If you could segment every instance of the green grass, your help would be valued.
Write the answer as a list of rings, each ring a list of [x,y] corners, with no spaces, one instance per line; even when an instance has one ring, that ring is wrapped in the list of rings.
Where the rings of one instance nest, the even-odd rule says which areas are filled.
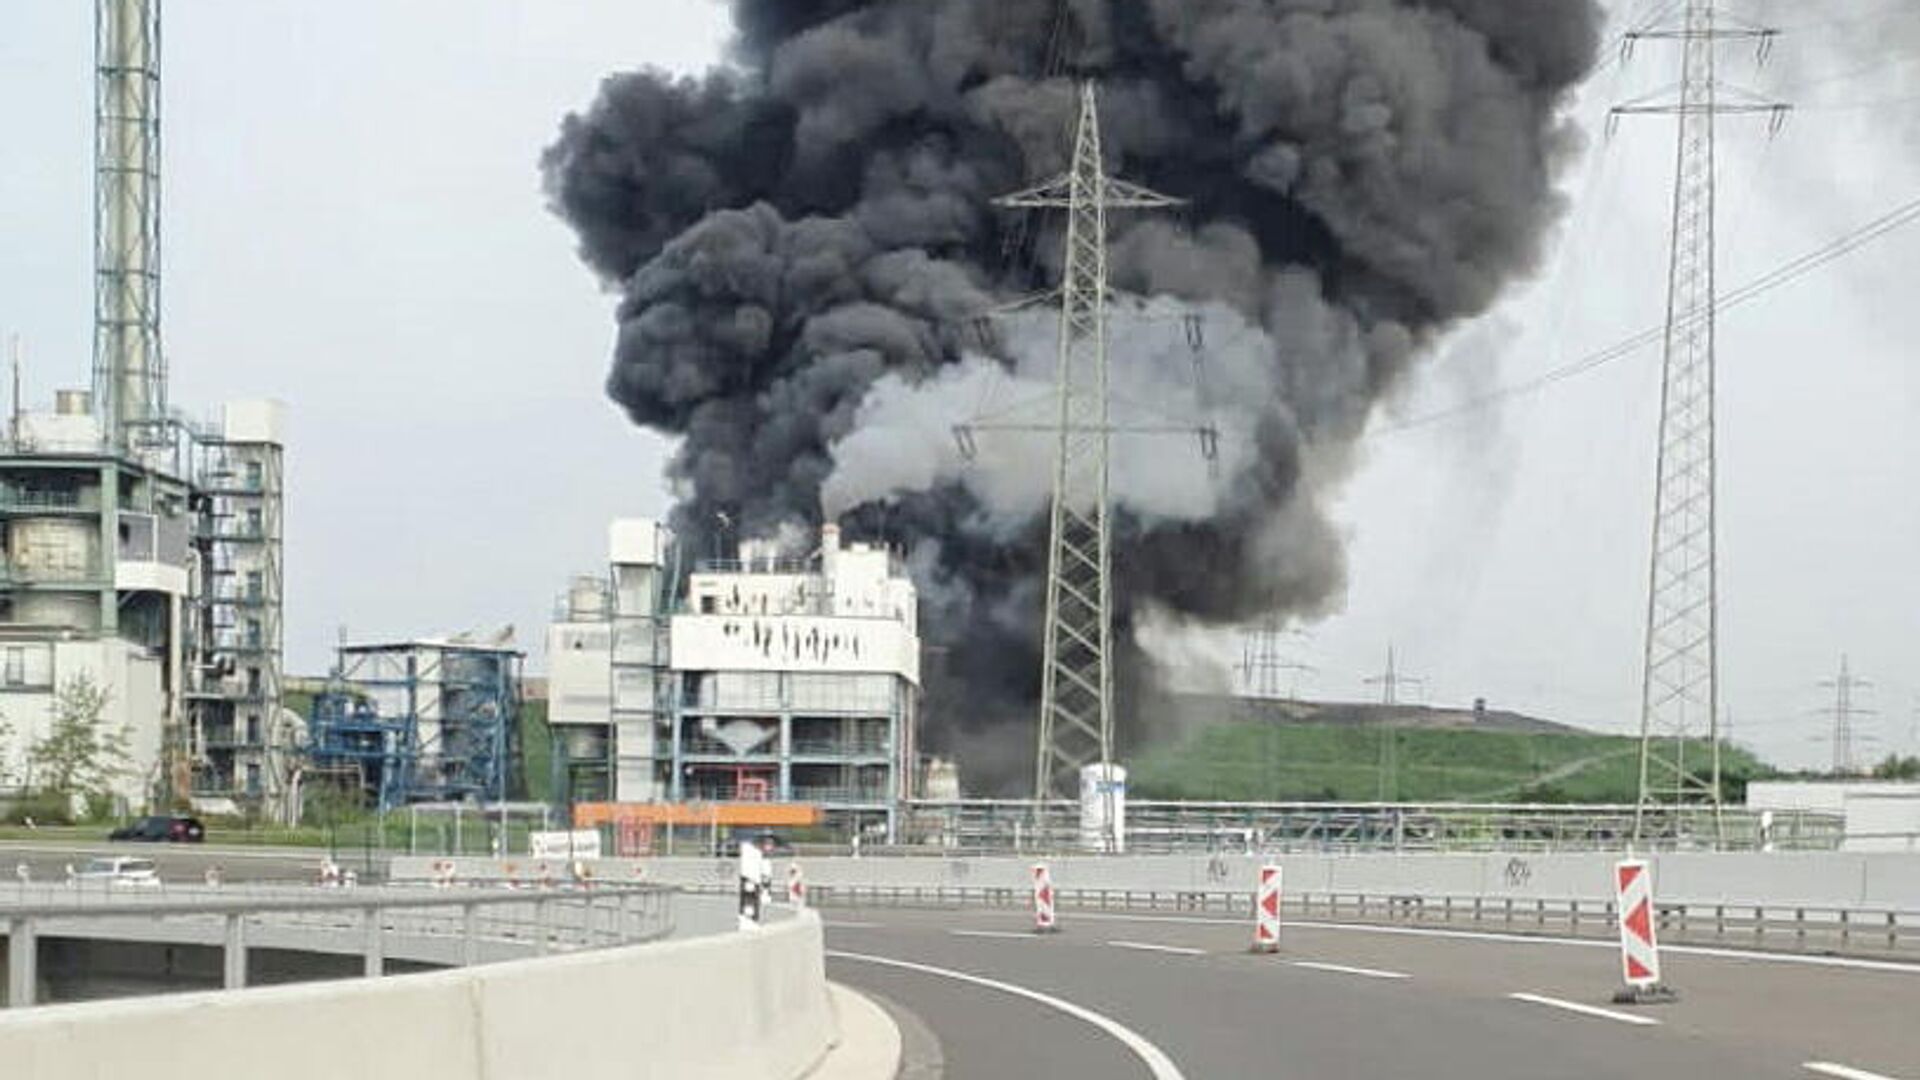
[[[1136,798],[1254,801],[1332,800],[1345,801],[1619,803],[1635,799],[1638,773],[1637,739],[1613,736],[1291,724],[1235,723],[1204,728],[1179,742],[1153,748],[1133,761],[1130,788]],[[1750,753],[1730,746],[1722,751],[1730,797],[1741,793],[1746,778],[1765,769]],[[1691,748],[1704,767],[1707,759],[1705,742]]]

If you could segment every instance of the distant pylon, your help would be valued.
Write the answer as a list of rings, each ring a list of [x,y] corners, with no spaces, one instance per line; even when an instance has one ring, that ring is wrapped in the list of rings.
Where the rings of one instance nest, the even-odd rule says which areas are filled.
[[[1645,39],[1675,40],[1684,53],[1678,100],[1630,102],[1613,108],[1609,125],[1625,114],[1667,114],[1678,118],[1678,141],[1657,474],[1643,666],[1640,761],[1634,839],[1646,836],[1648,811],[1695,805],[1710,812],[1716,841],[1721,834],[1720,754],[1718,708],[1715,380],[1715,124],[1720,114],[1765,112],[1778,123],[1785,106],[1724,99],[1716,73],[1716,49],[1724,40],[1755,40],[1764,58],[1776,31],[1720,24],[1713,0],[1685,0],[1679,23],[1640,28],[1626,34],[1626,47]],[[1689,739],[1706,738],[1706,765],[1689,761]]]
[[[1397,667],[1395,647],[1390,644],[1387,651],[1386,666],[1382,674],[1364,679],[1364,685],[1381,687],[1381,705],[1395,705],[1400,703],[1400,691],[1403,687],[1414,686],[1424,688],[1425,682],[1423,678],[1405,675]]]
[[[1113,718],[1110,443],[1112,433],[1107,325],[1108,299],[1107,215],[1111,210],[1165,208],[1179,201],[1105,175],[1095,85],[1082,84],[1071,172],[1039,186],[998,200],[1002,207],[1066,209],[1067,213],[1057,375],[1057,441],[1051,517],[1043,665],[1035,773],[1036,799],[1076,797],[1083,766],[1113,764]]]
[[[1851,673],[1849,657],[1843,653],[1836,678],[1822,681],[1821,687],[1833,689],[1835,696],[1833,706],[1821,711],[1833,719],[1829,737],[1832,754],[1832,770],[1837,776],[1854,773],[1858,766],[1855,749],[1857,743],[1871,741],[1871,737],[1859,732],[1854,723],[1856,718],[1874,714],[1874,710],[1860,707],[1854,701],[1854,691],[1870,688],[1874,684]]]
[[[1317,669],[1283,654],[1281,643],[1283,637],[1300,632],[1287,630],[1279,617],[1269,616],[1245,635],[1241,668],[1244,692],[1247,697],[1260,700],[1299,699],[1299,675],[1313,673]]]

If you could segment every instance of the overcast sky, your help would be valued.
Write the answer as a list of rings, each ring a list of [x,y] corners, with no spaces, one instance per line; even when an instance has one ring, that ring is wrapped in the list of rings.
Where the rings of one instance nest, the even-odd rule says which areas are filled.
[[[717,60],[727,27],[717,0],[333,0],[173,0],[165,29],[165,332],[175,405],[207,415],[220,399],[273,395],[289,402],[288,664],[301,674],[323,671],[340,626],[357,638],[515,626],[537,662],[550,605],[569,573],[597,568],[609,517],[664,513],[663,442],[629,426],[600,393],[611,334],[610,308],[541,198],[535,161],[564,111],[586,104],[603,73],[647,64],[694,72]],[[1433,701],[1490,703],[1611,731],[1636,726],[1658,387],[1657,348],[1493,409],[1371,441],[1339,516],[1351,533],[1352,585],[1344,610],[1289,647],[1317,669],[1301,686],[1318,697],[1360,697],[1390,643]],[[1823,689],[1844,651],[1876,686],[1862,693],[1873,752],[1915,751],[1920,688],[1920,384],[1917,226],[1723,318],[1721,338],[1723,692],[1739,739],[1784,764],[1824,762]],[[1777,139],[1759,122],[1729,121],[1722,134],[1721,281],[1729,289],[1920,194],[1920,7],[1909,0],[1835,0],[1818,19],[1790,0],[1754,0],[1744,10],[1792,29],[1767,68],[1730,51],[1726,76],[1804,107]],[[1577,108],[1593,144],[1564,183],[1573,204],[1546,272],[1494,315],[1460,331],[1383,421],[1389,424],[1568,363],[1659,321],[1674,146],[1670,122],[1640,119],[1601,139],[1606,105],[1673,82],[1675,57],[1652,46],[1596,75]],[[30,402],[87,379],[91,330],[91,5],[69,0],[10,0],[0,14],[0,332],[22,336]],[[1236,635],[1191,642],[1195,682],[1240,655]]]

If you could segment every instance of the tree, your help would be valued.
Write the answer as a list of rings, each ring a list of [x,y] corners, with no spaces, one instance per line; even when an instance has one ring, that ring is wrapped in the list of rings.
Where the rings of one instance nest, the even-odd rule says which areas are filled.
[[[108,796],[114,783],[132,772],[130,747],[131,735],[127,727],[107,728],[103,720],[111,693],[83,672],[68,679],[55,691],[51,726],[46,736],[32,743],[27,754],[40,782],[39,788],[71,805],[78,799]]]
[[[1872,774],[1876,779],[1909,781],[1920,780],[1920,757],[1902,757],[1898,755],[1890,755],[1874,769]]]

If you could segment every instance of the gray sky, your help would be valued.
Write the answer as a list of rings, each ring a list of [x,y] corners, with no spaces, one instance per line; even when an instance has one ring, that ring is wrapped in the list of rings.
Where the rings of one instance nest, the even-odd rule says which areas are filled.
[[[339,625],[360,636],[516,626],[537,659],[550,602],[570,572],[599,564],[608,517],[663,512],[662,442],[630,427],[600,394],[611,330],[609,307],[540,197],[535,162],[564,111],[587,103],[602,74],[647,63],[693,72],[716,59],[726,28],[717,0],[409,1],[174,0],[165,25],[165,327],[176,404],[203,413],[225,398],[272,395],[291,403],[288,644],[293,671],[322,671]],[[1344,612],[1314,627],[1294,651],[1320,669],[1302,687],[1319,696],[1359,696],[1390,641],[1437,702],[1473,698],[1609,730],[1636,723],[1659,352],[1649,350],[1495,410],[1372,441],[1339,515],[1352,534],[1352,586]],[[1912,270],[1920,253],[1919,226],[1725,317],[1721,335],[1723,685],[1739,738],[1784,763],[1822,763],[1822,689],[1844,649],[1869,679],[1875,751],[1914,751],[1920,643],[1920,438]],[[1728,78],[1809,106],[1773,141],[1759,122],[1729,122],[1722,137],[1721,278],[1730,289],[1920,193],[1920,10],[1906,0],[1835,0],[1817,20],[1785,0],[1756,0],[1744,10],[1795,29],[1765,70],[1729,53]],[[1574,204],[1542,279],[1444,348],[1395,411],[1409,417],[1578,358],[1656,322],[1662,312],[1672,127],[1642,119],[1601,140],[1605,104],[1672,82],[1672,54],[1649,47],[1596,76],[1578,108],[1594,144],[1565,180]],[[85,381],[90,347],[91,5],[65,0],[13,0],[0,15],[0,331],[23,336],[30,400]],[[1181,653],[1229,664],[1240,652],[1233,633],[1191,641]]]

